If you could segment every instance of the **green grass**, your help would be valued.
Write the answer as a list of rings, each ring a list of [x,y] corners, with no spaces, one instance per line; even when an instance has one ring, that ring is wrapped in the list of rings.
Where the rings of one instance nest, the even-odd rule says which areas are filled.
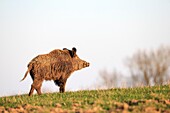
[[[119,88],[104,90],[81,91],[73,92],[67,92],[62,94],[60,93],[51,93],[47,94],[37,95],[36,94],[30,97],[27,95],[21,95],[5,97],[1,97],[0,100],[0,105],[4,110],[9,111],[11,107],[17,109],[19,106],[24,108],[24,106],[29,105],[30,105],[32,109],[27,109],[27,111],[32,110],[33,110],[38,113],[38,108],[34,108],[33,106],[37,106],[41,107],[44,111],[49,112],[55,108],[57,109],[69,111],[74,112],[75,110],[82,111],[90,110],[95,111],[113,111],[120,112],[124,110],[131,112],[144,112],[148,110],[152,110],[164,112],[164,111],[168,111],[170,108],[170,87],[169,85],[166,85],[162,86],[145,87],[133,88]]]

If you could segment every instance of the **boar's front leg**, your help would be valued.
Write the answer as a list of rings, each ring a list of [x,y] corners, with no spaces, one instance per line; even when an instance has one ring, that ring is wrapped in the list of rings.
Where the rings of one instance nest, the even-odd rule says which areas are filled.
[[[60,93],[66,92],[65,91],[66,80],[60,79],[58,80],[54,80],[54,83],[60,87],[59,89]]]
[[[60,93],[64,93],[65,91],[65,86],[66,82],[63,82],[60,86],[59,91],[60,89]]]

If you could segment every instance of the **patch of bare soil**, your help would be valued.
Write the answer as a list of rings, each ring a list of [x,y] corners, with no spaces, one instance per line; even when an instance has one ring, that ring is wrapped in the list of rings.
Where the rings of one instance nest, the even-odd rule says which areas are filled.
[[[61,104],[57,103],[54,107],[50,108],[43,106],[34,106],[29,104],[25,104],[21,106],[18,106],[14,108],[6,108],[2,106],[0,106],[0,113],[27,113],[34,112],[49,113],[47,112],[54,113],[66,113],[70,112],[83,113],[95,113],[101,111],[105,112],[118,113],[127,113],[131,112],[136,113],[136,112],[141,113],[162,113],[162,112],[166,113],[170,113],[170,100],[130,100],[132,101],[122,102],[124,103],[118,102],[113,102],[110,108],[109,109],[105,109],[103,108],[99,105],[92,106],[92,107],[88,109],[89,108],[81,108],[81,105],[76,103],[72,105],[72,108],[68,110],[63,108]]]

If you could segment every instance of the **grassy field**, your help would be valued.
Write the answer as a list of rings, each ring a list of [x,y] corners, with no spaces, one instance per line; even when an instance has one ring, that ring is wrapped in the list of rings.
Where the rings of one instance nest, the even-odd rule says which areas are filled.
[[[163,86],[146,87],[132,88],[119,88],[104,90],[81,91],[73,92],[67,92],[62,94],[60,93],[51,93],[47,94],[37,95],[36,94],[31,97],[27,95],[21,95],[5,97],[1,97],[0,100],[0,112],[48,112],[54,113],[57,112],[125,112],[123,113],[130,112],[135,112],[133,113],[140,112],[144,112],[148,113],[155,112],[153,113],[165,112],[170,113],[170,85],[165,85]]]

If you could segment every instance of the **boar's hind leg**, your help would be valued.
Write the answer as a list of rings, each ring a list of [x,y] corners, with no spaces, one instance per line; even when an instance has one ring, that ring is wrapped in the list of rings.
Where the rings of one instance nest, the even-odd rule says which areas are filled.
[[[33,94],[34,90],[34,88],[32,84],[31,86],[31,90],[30,88],[29,96],[31,96]]]
[[[40,96],[41,92],[41,88],[43,80],[34,79],[33,84],[32,83],[29,95],[30,97],[33,93],[33,92],[35,88],[37,92]]]

